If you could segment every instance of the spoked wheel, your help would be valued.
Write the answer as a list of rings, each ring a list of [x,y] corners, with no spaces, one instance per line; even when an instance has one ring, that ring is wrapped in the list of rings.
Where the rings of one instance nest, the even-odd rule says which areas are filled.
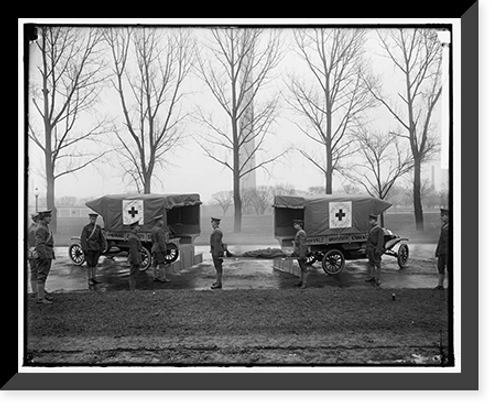
[[[179,250],[177,246],[173,243],[168,243],[167,246],[167,251],[165,257],[165,261],[168,263],[172,263],[176,261],[179,256]]]
[[[141,251],[140,249],[141,261],[139,270],[141,271],[145,271],[150,267],[152,259],[151,254],[151,253],[146,247],[142,246]]]
[[[84,254],[82,248],[80,244],[72,244],[69,248],[69,256],[72,261],[75,265],[81,266],[84,262]]]
[[[409,248],[407,244],[401,244],[398,249],[397,256],[397,261],[400,268],[403,268],[407,266],[407,264],[409,256]]]
[[[340,273],[343,269],[345,265],[345,258],[343,254],[340,250],[336,249],[332,249],[327,252],[324,256],[322,260],[322,267],[324,271],[327,275],[336,275]]]

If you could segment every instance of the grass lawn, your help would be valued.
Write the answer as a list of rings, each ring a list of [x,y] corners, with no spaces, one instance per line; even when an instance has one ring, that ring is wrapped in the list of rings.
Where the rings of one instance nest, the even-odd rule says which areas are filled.
[[[416,359],[430,359],[440,353],[440,337],[443,332],[444,353],[448,352],[448,306],[447,293],[428,289],[388,290],[383,289],[347,290],[329,288],[298,290],[237,290],[211,291],[167,290],[102,293],[77,293],[57,294],[51,306],[40,305],[30,299],[27,312],[27,359],[30,364],[59,364],[94,365],[118,364],[205,365],[292,365],[413,364]],[[397,294],[395,302],[391,297],[393,292]]]

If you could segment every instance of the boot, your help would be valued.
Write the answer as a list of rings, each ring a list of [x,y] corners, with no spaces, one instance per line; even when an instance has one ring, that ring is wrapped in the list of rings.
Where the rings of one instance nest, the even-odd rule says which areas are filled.
[[[46,299],[45,294],[45,282],[37,282],[37,292],[38,296],[37,299],[37,303],[49,304],[53,303],[50,300]]]
[[[32,281],[34,280],[30,281],[31,288],[32,292],[32,296],[35,298],[37,298],[38,293],[37,286],[37,282],[36,280]]]
[[[129,287],[130,291],[134,292],[135,290],[136,285],[136,281],[135,278],[131,277],[129,279]]]
[[[216,279],[215,283],[211,286],[211,289],[221,289],[222,287],[222,271],[216,273]]]
[[[368,273],[369,275],[368,279],[364,280],[367,282],[375,282],[376,280],[374,276],[374,267],[370,266],[369,267]]]
[[[376,286],[380,286],[381,282],[380,280],[381,272],[381,268],[379,267],[380,268],[376,268],[375,273],[375,284]]]
[[[445,275],[443,274],[438,274],[438,286],[434,288],[437,290],[442,290],[445,288],[443,287],[444,279]]]
[[[96,272],[97,268],[96,267],[92,267],[91,269],[92,279],[94,283],[94,284],[98,284],[102,282],[98,280],[96,278]]]
[[[308,275],[307,271],[303,271],[305,272],[301,275],[302,279],[300,288],[303,289],[307,288],[307,283]]]

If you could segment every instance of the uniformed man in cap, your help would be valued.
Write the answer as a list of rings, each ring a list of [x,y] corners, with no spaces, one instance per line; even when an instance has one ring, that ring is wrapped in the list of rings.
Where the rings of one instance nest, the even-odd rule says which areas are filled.
[[[213,262],[216,272],[216,279],[210,289],[222,289],[222,280],[223,268],[222,268],[224,252],[224,246],[222,241],[223,237],[223,234],[220,228],[219,229],[221,218],[212,217],[211,222],[213,230],[210,237],[210,252],[212,256]]]
[[[161,214],[154,217],[156,223],[151,232],[151,236],[153,245],[151,250],[153,254],[153,263],[154,281],[165,282],[170,282],[170,280],[166,278],[165,267],[166,263],[165,261],[167,250],[167,245],[169,238],[168,234],[163,228],[164,223],[163,218]]]
[[[101,282],[96,279],[96,271],[99,258],[105,248],[105,239],[101,227],[96,222],[98,214],[94,213],[89,213],[89,223],[83,227],[81,235],[81,244],[87,266],[88,281],[89,287]]]
[[[139,228],[138,222],[133,222],[130,226],[131,231],[128,236],[128,243],[129,251],[128,260],[130,264],[129,287],[130,291],[135,291],[136,283],[136,279],[140,271],[140,265],[142,260],[140,250],[141,252],[142,245],[140,240],[138,236]]]
[[[293,228],[297,231],[293,243],[294,249],[292,255],[293,256],[299,257],[298,262],[301,271],[300,282],[294,284],[302,289],[305,289],[307,286],[308,270],[306,262],[308,248],[306,242],[307,234],[303,228],[304,224],[302,220],[297,219],[293,221]]]
[[[381,269],[381,263],[382,255],[384,252],[384,233],[382,228],[377,223],[377,216],[370,213],[369,218],[371,228],[369,232],[366,247],[366,253],[368,258],[369,278],[365,281],[372,282],[378,287],[381,283],[380,279]]]
[[[43,304],[48,304],[52,303],[52,297],[46,293],[45,286],[48,275],[50,271],[52,260],[56,258],[53,250],[54,244],[54,238],[52,233],[49,228],[49,224],[51,220],[51,210],[47,210],[39,213],[38,222],[35,232],[35,246],[36,254],[37,276],[37,302]]]
[[[450,264],[449,243],[449,210],[441,208],[441,219],[442,225],[439,239],[435,254],[438,260],[437,262],[438,270],[438,284],[435,289],[440,290],[444,289],[443,285],[445,276],[445,267],[447,270],[449,275],[451,275],[449,262]]]
[[[31,214],[31,218],[32,222],[28,228],[28,261],[30,272],[30,284],[33,297],[37,298],[37,273],[36,250],[36,240],[35,235],[36,229],[38,222],[38,213],[33,213],[35,214]]]

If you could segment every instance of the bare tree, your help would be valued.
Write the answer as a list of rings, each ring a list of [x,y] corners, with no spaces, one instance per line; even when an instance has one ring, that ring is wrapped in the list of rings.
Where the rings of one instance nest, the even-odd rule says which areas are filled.
[[[275,185],[275,186],[270,188],[272,196],[281,195],[295,195],[297,191],[293,185],[289,183],[280,183]]]
[[[242,215],[241,178],[274,161],[283,154],[269,155],[262,160],[256,161],[257,153],[262,152],[265,139],[276,118],[278,101],[276,95],[263,102],[258,98],[268,82],[281,57],[278,33],[273,31],[253,28],[217,28],[211,30],[211,38],[204,43],[203,51],[198,53],[198,69],[200,77],[206,84],[222,110],[223,115],[228,121],[225,126],[220,126],[212,114],[199,111],[199,119],[210,133],[202,138],[201,146],[207,156],[230,170],[233,176],[234,233],[241,232]]]
[[[379,40],[385,54],[403,76],[401,91],[397,93],[399,100],[395,101],[383,95],[379,89],[374,86],[373,78],[365,77],[365,83],[373,97],[383,105],[394,117],[402,128],[402,132],[395,134],[409,140],[414,163],[413,172],[413,202],[416,225],[417,230],[424,230],[424,223],[422,206],[421,181],[421,171],[422,165],[436,151],[437,143],[432,134],[432,127],[431,118],[442,91],[440,78],[441,56],[441,48],[434,29],[401,29],[378,31]]]
[[[301,154],[325,175],[325,193],[332,194],[333,171],[340,169],[341,161],[352,153],[350,149],[351,144],[350,133],[365,110],[374,106],[374,101],[362,79],[366,64],[363,57],[365,30],[337,28],[332,29],[318,28],[316,29],[296,29],[294,33],[298,54],[304,62],[312,75],[312,81],[298,76],[291,76],[287,84],[292,96],[289,103],[302,119],[296,123],[300,130],[313,142],[323,146],[325,156],[315,156],[308,143],[308,148],[297,148]]]
[[[157,166],[164,167],[167,163],[165,156],[182,142],[182,125],[187,115],[181,111],[181,101],[184,95],[181,87],[191,69],[193,60],[194,41],[188,29],[171,29],[146,27],[134,28],[120,28],[104,29],[104,36],[110,48],[113,61],[113,71],[114,75],[113,86],[118,94],[124,119],[125,131],[116,127],[114,132],[121,148],[119,152],[124,160],[122,166],[125,173],[135,184],[139,192],[150,193],[155,170]]]
[[[40,56],[40,61],[35,70],[40,76],[39,80],[34,76],[30,80],[29,91],[30,101],[35,109],[29,111],[28,137],[44,153],[47,207],[53,211],[52,229],[57,232],[57,210],[55,202],[55,184],[57,179],[65,175],[81,170],[104,156],[105,152],[97,149],[95,145],[90,150],[88,144],[81,143],[97,142],[99,136],[107,132],[105,119],[101,118],[91,110],[98,99],[98,93],[104,78],[101,35],[97,29],[89,28],[63,27],[38,27],[39,37],[35,43]]]
[[[359,161],[346,168],[343,174],[348,180],[363,187],[369,195],[383,200],[387,198],[397,181],[409,172],[413,167],[413,160],[411,154],[408,149],[402,146],[397,137],[392,134],[371,133],[362,127],[360,134],[357,136]],[[384,225],[384,218],[382,214],[381,220],[381,224]]]
[[[253,209],[254,213],[258,215],[263,215],[271,205],[273,200],[272,192],[272,188],[268,186],[258,186],[257,188],[245,189],[244,191],[246,195],[245,197],[248,204],[248,208],[249,210]]]
[[[219,205],[223,210],[223,214],[225,215],[227,211],[232,204],[233,195],[232,191],[222,191],[215,193],[213,196],[215,203]]]

